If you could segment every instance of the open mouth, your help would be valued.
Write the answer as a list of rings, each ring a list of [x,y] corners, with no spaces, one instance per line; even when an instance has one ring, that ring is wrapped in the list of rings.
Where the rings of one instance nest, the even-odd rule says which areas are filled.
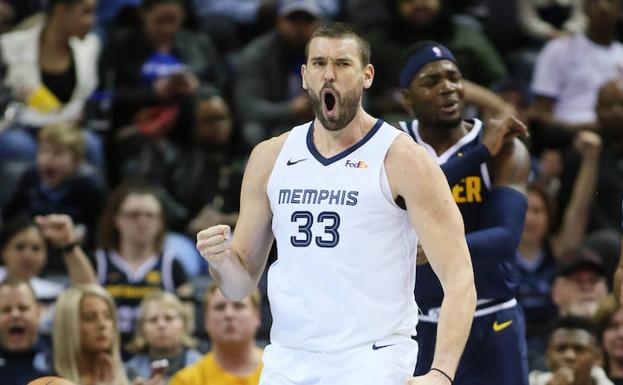
[[[20,338],[26,335],[26,331],[25,327],[21,326],[10,326],[8,330],[9,337],[14,338]]]
[[[334,90],[330,89],[326,89],[322,91],[323,109],[326,117],[334,117],[337,112],[337,96]]]
[[[459,103],[455,100],[449,100],[442,103],[441,106],[442,111],[446,113],[453,113],[458,110]]]

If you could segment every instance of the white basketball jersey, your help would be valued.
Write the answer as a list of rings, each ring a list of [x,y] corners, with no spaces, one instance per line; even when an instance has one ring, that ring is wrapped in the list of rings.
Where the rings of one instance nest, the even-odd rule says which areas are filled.
[[[362,140],[343,152],[330,158],[324,158],[315,148],[312,137],[313,123],[292,128],[277,159],[268,182],[267,191],[273,214],[272,227],[277,242],[278,260],[270,266],[268,277],[268,293],[273,319],[271,342],[286,347],[325,352],[337,351],[383,339],[393,334],[414,335],[417,321],[417,308],[414,297],[416,248],[417,236],[405,211],[394,202],[383,163],[390,145],[401,132],[392,126],[380,120]]]

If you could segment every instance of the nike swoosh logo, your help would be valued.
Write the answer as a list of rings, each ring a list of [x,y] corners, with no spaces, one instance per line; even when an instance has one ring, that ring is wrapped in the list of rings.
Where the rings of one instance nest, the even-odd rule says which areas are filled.
[[[378,346],[375,344],[377,343],[373,344],[372,348],[373,350],[377,350],[392,346],[396,345],[394,344],[382,345]]]
[[[500,324],[499,325],[496,320],[495,322],[494,320],[493,327],[494,332],[498,332],[508,327],[512,324],[513,321],[511,319]]]
[[[295,160],[297,161],[292,161],[291,159],[287,161],[287,164],[288,166],[296,164],[303,161],[307,160],[307,158],[302,158],[304,159]]]

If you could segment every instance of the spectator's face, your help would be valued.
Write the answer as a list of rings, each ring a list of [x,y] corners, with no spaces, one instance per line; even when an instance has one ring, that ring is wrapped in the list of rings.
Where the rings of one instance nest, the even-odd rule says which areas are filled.
[[[141,12],[143,24],[143,30],[148,39],[157,47],[173,44],[176,33],[181,27],[184,20],[185,14],[182,4],[179,2],[165,2],[146,9]]]
[[[68,36],[75,36],[83,39],[92,29],[95,23],[97,2],[96,0],[83,0],[74,4],[65,6],[63,14],[63,24],[67,29]]]
[[[460,124],[462,115],[464,90],[461,73],[453,62],[446,60],[438,60],[427,64],[414,76],[408,89],[403,94],[406,103],[413,111],[417,119],[426,125],[441,129],[450,129],[455,128]]]
[[[290,50],[298,50],[302,51],[315,30],[320,25],[320,19],[305,12],[293,12],[291,15],[277,17],[276,28],[281,38],[286,44]]]
[[[551,336],[546,354],[547,362],[552,372],[564,367],[570,368],[574,373],[576,378],[590,378],[590,371],[592,366],[599,357],[599,353],[595,339],[591,334],[586,331],[579,329],[558,329]]]
[[[528,205],[524,227],[522,235],[522,242],[537,243],[542,242],[546,234],[548,227],[548,215],[546,206],[541,197],[538,193],[528,192]]]
[[[613,139],[619,141],[623,140],[623,82],[619,81],[612,81],[605,85],[600,89],[596,111],[599,123],[601,127],[608,139]]]
[[[608,356],[613,360],[619,362],[623,361],[623,309],[618,309],[613,315],[603,334],[603,346]]]
[[[21,352],[30,349],[35,343],[38,336],[37,332],[40,318],[40,313],[38,305],[29,287],[25,284],[21,284],[16,286],[11,286],[7,285],[0,287],[0,347],[5,350],[11,352]]]
[[[554,301],[559,307],[562,314],[570,314],[588,317],[593,317],[597,309],[600,302],[607,296],[608,292],[607,284],[605,278],[594,271],[588,270],[580,270],[565,276],[556,277],[552,290],[552,296]]]
[[[584,11],[587,17],[590,26],[596,28],[613,28],[621,17],[621,9],[620,0],[584,0]]]
[[[105,300],[101,298],[91,295],[87,295],[81,302],[80,309],[80,336],[83,351],[90,353],[109,352],[112,346],[115,330],[111,310]]]
[[[161,301],[154,300],[147,305],[142,326],[142,333],[149,349],[156,352],[161,351],[169,351],[172,349],[181,348],[182,344],[182,339],[186,331],[183,319],[179,313],[172,307],[167,305]]]
[[[116,217],[116,223],[120,236],[121,242],[130,242],[131,244],[143,246],[154,244],[158,235],[161,233],[163,225],[162,218],[162,209],[160,203],[157,198],[150,194],[129,194],[121,205],[118,213]]]
[[[224,297],[220,290],[216,289],[209,297],[205,315],[205,328],[211,339],[214,343],[231,345],[246,344],[253,340],[260,325],[260,317],[259,310],[253,304],[251,299],[247,298],[239,302],[232,301]]]
[[[353,38],[333,38],[319,37],[314,39],[309,43],[307,63],[302,67],[303,88],[307,90],[311,99],[314,113],[325,129],[332,131],[340,130],[350,123],[360,108],[363,90],[371,86],[374,74],[374,69],[370,64],[363,66],[361,62],[359,43]]]
[[[195,130],[197,138],[201,143],[219,147],[224,147],[229,143],[232,131],[232,121],[230,112],[228,106],[221,97],[213,97],[212,98],[198,102],[195,111]]]
[[[2,250],[2,254],[7,272],[9,277],[27,280],[39,274],[45,264],[47,256],[47,252],[46,245],[41,233],[35,226],[31,226],[17,233],[10,239]]]
[[[441,7],[440,0],[398,0],[398,13],[401,19],[402,19],[414,26],[428,26],[434,22],[440,11]]]
[[[37,157],[37,167],[42,181],[49,187],[56,187],[76,173],[79,163],[72,152],[67,147],[49,143],[43,142],[38,146]]]

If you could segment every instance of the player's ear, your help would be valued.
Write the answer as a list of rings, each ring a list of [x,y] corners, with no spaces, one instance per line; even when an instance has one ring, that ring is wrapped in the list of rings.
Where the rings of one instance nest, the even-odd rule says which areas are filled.
[[[372,64],[368,64],[364,67],[363,80],[363,85],[364,89],[367,89],[371,87],[373,80],[375,71],[373,66]]]
[[[304,63],[301,67],[301,68],[302,88],[306,90],[307,90],[306,77],[306,66]]]

